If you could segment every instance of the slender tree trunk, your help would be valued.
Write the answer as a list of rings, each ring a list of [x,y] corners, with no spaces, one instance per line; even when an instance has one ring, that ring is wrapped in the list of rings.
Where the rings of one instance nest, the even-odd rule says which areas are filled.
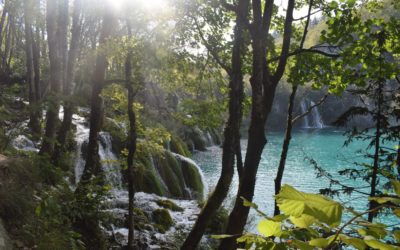
[[[2,67],[3,71],[8,74],[7,70],[7,61],[11,46],[12,31],[14,23],[14,15],[13,15],[9,13],[8,16],[8,24],[6,30],[7,30],[6,34],[5,39],[4,51],[2,55]]]
[[[42,146],[40,150],[40,154],[52,155],[54,148],[56,131],[58,122],[58,117],[60,104],[59,101],[59,95],[63,80],[63,73],[62,64],[63,60],[61,51],[60,50],[60,36],[66,36],[66,34],[60,34],[60,30],[62,30],[60,22],[60,13],[68,10],[64,10],[60,0],[47,0],[46,13],[46,23],[49,52],[50,70],[50,90],[48,99],[48,107],[46,115],[46,122],[45,133],[43,139]]]
[[[95,71],[92,80],[91,114],[90,115],[90,127],[89,142],[87,152],[86,162],[82,180],[87,181],[94,175],[100,173],[100,166],[98,152],[99,145],[98,144],[98,135],[101,130],[103,117],[103,101],[100,94],[105,84],[105,77],[107,66],[107,57],[105,53],[102,49],[106,44],[108,38],[111,37],[114,26],[115,17],[112,11],[105,11],[100,40],[100,47],[97,54]]]
[[[241,0],[238,5],[235,31],[234,32],[234,45],[232,53],[232,69],[230,74],[229,111],[229,117],[225,128],[222,158],[222,166],[221,175],[214,191],[209,198],[199,215],[194,226],[182,246],[181,250],[190,250],[195,249],[200,241],[209,222],[212,217],[221,205],[228,193],[234,173],[235,155],[240,147],[240,137],[239,133],[242,116],[243,86],[242,59],[242,47],[244,43],[243,39],[244,21],[247,17],[249,0]]]
[[[26,78],[29,88],[29,111],[30,117],[29,122],[29,126],[35,136],[39,137],[41,132],[40,123],[40,114],[38,104],[38,102],[35,85],[34,57],[33,49],[34,45],[33,44],[32,19],[31,11],[32,7],[32,0],[25,0],[24,3],[24,13],[25,35],[25,40],[26,62]]]
[[[134,179],[134,157],[136,150],[137,133],[136,126],[136,116],[135,112],[133,108],[134,96],[133,84],[132,75],[132,59],[133,55],[132,48],[129,48],[128,51],[125,64],[125,71],[126,85],[128,92],[128,105],[127,110],[128,112],[129,122],[128,147],[127,167],[128,177],[128,196],[129,201],[128,210],[128,242],[127,246],[128,250],[135,250],[134,231],[134,196],[135,192]],[[132,35],[131,27],[129,19],[127,19],[127,24],[128,38],[131,39]]]
[[[81,0],[75,0],[74,5],[71,35],[70,49],[69,49],[67,62],[65,72],[66,72],[64,84],[63,93],[65,98],[64,105],[64,113],[63,120],[57,135],[57,144],[54,151],[53,160],[56,164],[59,160],[62,154],[65,150],[65,147],[67,136],[71,128],[72,121],[72,117],[74,112],[74,104],[71,99],[72,91],[72,86],[75,74],[75,66],[79,51],[79,46],[81,38],[82,29],[81,10]]]
[[[292,87],[292,91],[289,99],[289,103],[287,121],[285,136],[283,144],[281,156],[276,177],[274,181],[275,185],[275,195],[276,195],[280,192],[282,179],[285,167],[288,152],[291,138],[293,121],[292,123],[292,121],[294,102],[297,90],[297,86],[295,85]],[[274,215],[278,215],[280,212],[276,202],[275,200],[274,213]]]
[[[7,4],[8,1],[5,1],[4,6],[1,17],[0,24],[0,49],[2,46],[3,35],[4,33],[5,22],[7,15],[7,10],[8,12],[7,7],[8,7]]]
[[[379,151],[380,151],[381,128],[381,122],[382,116],[381,112],[383,100],[382,88],[383,88],[381,80],[379,80],[377,92],[377,105],[376,124],[374,152],[374,159],[372,173],[371,178],[371,182],[370,197],[374,197],[376,194],[377,179],[379,167],[380,159],[380,155]],[[369,206],[369,210],[373,209],[378,205],[376,201],[370,201]],[[368,214],[368,222],[372,222],[376,212],[371,212],[369,213]]]
[[[265,135],[265,123],[271,111],[277,85],[282,77],[287,63],[287,56],[290,45],[292,30],[294,4],[295,0],[288,0],[288,6],[284,28],[284,32],[281,55],[281,59],[278,64],[275,74],[271,75],[265,58],[266,52],[266,42],[273,13],[273,0],[266,1],[263,12],[260,0],[252,0],[253,16],[253,21],[250,32],[252,36],[253,57],[252,74],[250,81],[252,89],[252,103],[251,118],[248,136],[248,143],[243,172],[239,185],[234,207],[230,214],[226,234],[238,236],[242,234],[247,221],[250,207],[244,207],[242,197],[250,201],[253,199],[257,173],[263,150],[267,141]],[[236,237],[222,239],[219,250],[232,250],[237,248]]]

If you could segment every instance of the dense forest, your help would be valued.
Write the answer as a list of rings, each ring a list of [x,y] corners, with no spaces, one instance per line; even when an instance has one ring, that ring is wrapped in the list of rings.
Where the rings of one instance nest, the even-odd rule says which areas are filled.
[[[369,249],[392,250],[400,248],[400,1],[396,0],[0,0],[0,250],[17,249],[63,250],[68,249],[183,249],[216,249],[223,250],[246,249]]]

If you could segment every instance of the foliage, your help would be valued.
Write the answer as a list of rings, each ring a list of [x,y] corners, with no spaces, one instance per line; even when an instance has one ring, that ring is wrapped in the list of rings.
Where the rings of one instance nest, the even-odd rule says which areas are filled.
[[[265,218],[259,222],[257,229],[260,234],[245,234],[236,239],[238,243],[244,243],[246,249],[303,249],[305,250],[317,248],[329,249],[332,247],[352,247],[358,249],[368,249],[366,248],[392,250],[400,248],[399,230],[392,226],[380,223],[370,223],[363,217],[368,211],[364,212],[348,211],[352,216],[348,221],[342,223],[342,210],[346,209],[342,204],[320,195],[307,193],[299,191],[288,185],[282,187],[281,191],[275,198],[279,207],[283,214],[278,215],[271,218],[260,212],[258,213]],[[400,208],[400,193],[398,189],[394,194],[388,194],[384,196],[371,198],[377,200],[380,205],[376,210],[386,209],[390,212],[391,216],[399,218],[398,212]],[[218,235],[214,238],[218,238],[233,237],[229,235]],[[393,184],[399,188],[400,182],[396,180],[392,180]],[[244,204],[252,207],[256,207],[256,205],[245,201]]]

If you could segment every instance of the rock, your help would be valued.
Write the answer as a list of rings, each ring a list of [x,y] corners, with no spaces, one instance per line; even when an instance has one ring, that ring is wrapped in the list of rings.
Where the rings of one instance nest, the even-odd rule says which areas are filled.
[[[174,225],[174,222],[168,210],[166,209],[157,209],[152,212],[152,217],[155,223],[156,223],[155,227],[160,230],[159,231],[163,233],[169,229],[170,227]]]

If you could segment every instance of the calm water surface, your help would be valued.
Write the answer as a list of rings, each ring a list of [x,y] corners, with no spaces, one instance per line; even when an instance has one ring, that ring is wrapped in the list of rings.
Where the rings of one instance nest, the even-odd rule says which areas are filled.
[[[346,147],[342,147],[346,138],[343,131],[331,129],[309,129],[294,131],[284,173],[283,184],[288,184],[306,192],[318,193],[321,188],[325,188],[329,186],[329,180],[325,178],[317,178],[314,168],[305,158],[310,157],[316,160],[318,164],[340,181],[349,185],[358,187],[362,187],[368,185],[364,181],[349,179],[338,174],[336,171],[356,166],[352,163],[357,162],[369,161],[364,159],[362,153],[357,151],[365,148],[367,142],[357,141]],[[284,134],[280,132],[274,132],[267,135],[268,143],[265,147],[259,167],[257,178],[254,201],[259,207],[263,211],[270,215],[273,213],[273,206],[274,180],[280,156]],[[204,152],[198,152],[193,155],[193,159],[198,163],[204,174],[209,190],[213,190],[217,182],[220,175],[221,165],[221,157],[222,149],[215,146]],[[367,202],[364,196],[354,193],[350,196],[345,195],[334,198],[359,211],[365,211]],[[235,172],[235,178],[230,191],[230,198],[226,201],[225,206],[229,207],[233,205],[233,198],[236,193],[238,180]],[[253,210],[250,220],[258,221]],[[247,141],[242,139],[242,149],[246,148]],[[241,154],[245,155],[244,150]]]

